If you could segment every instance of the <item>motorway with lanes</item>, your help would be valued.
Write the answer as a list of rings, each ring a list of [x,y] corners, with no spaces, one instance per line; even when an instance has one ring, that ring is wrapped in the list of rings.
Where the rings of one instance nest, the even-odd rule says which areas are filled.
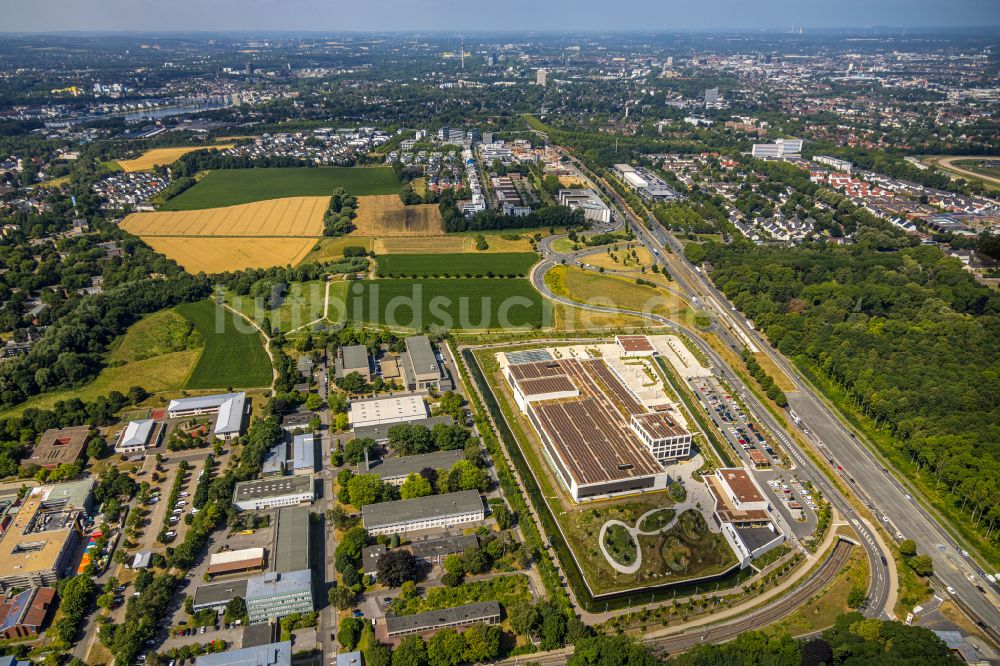
[[[899,480],[814,392],[790,363],[754,330],[704,274],[684,258],[682,244],[651,216],[644,224],[628,208],[621,196],[603,183],[571,155],[567,154],[577,169],[583,171],[613,203],[612,209],[627,220],[629,227],[659,262],[668,268],[678,284],[699,300],[715,317],[713,328],[722,340],[736,351],[747,345],[752,351],[765,353],[794,383],[797,390],[786,392],[791,408],[801,420],[800,432],[816,444],[821,444],[844,469],[844,480],[862,500],[870,503],[876,520],[883,520],[891,534],[898,533],[915,541],[919,551],[931,555],[934,561],[936,576],[945,586],[944,592],[996,642],[1000,645],[1000,596],[982,577],[985,573],[936,519],[916,501]],[[878,575],[893,573],[880,565],[880,557],[892,557],[883,547],[871,544],[881,538],[869,527],[787,435],[779,435],[785,448],[800,467],[807,470],[814,484],[826,486],[824,493],[850,521],[863,537],[875,574],[869,602],[888,616],[893,609],[887,608],[889,575],[879,582]],[[708,355],[724,375],[733,375],[714,353]],[[690,338],[704,350],[709,346],[692,334]]]

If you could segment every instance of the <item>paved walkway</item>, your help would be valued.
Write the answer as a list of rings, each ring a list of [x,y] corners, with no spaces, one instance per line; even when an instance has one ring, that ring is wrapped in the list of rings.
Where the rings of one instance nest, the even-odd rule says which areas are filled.
[[[642,561],[642,550],[638,542],[638,536],[653,536],[674,526],[677,522],[682,511],[681,506],[675,507],[660,507],[652,509],[640,515],[633,528],[620,520],[614,519],[609,520],[602,525],[598,538],[602,553],[612,567],[621,573],[628,574],[635,573],[640,568]],[[613,525],[620,525],[628,532],[636,546],[636,560],[632,565],[626,566],[617,562],[606,549],[605,542],[606,531]],[[675,511],[669,523],[658,529],[643,532],[639,527],[645,518],[658,512],[668,510]]]

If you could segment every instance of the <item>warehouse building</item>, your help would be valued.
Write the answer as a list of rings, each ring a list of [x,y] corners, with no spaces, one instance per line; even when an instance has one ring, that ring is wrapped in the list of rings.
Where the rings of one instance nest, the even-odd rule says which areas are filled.
[[[294,613],[311,613],[314,609],[312,591],[311,571],[307,569],[285,573],[271,572],[248,579],[245,600],[250,624],[273,621]]]
[[[196,657],[194,666],[291,666],[292,658],[292,651],[291,640],[282,642],[256,646],[216,653],[210,653]]]
[[[422,394],[406,394],[395,396],[351,401],[349,408],[349,423],[355,428],[373,425],[402,423],[420,420],[429,417],[428,410]]]
[[[234,505],[241,510],[248,511],[262,510],[280,507],[296,506],[313,502],[315,497],[314,479],[312,473],[303,475],[284,477],[273,477],[236,483],[234,494]]]
[[[131,421],[119,435],[114,448],[117,453],[122,455],[141,454],[145,452],[147,448],[153,448],[159,445],[166,429],[164,425],[152,419],[145,419],[136,421]]]
[[[291,465],[292,473],[296,475],[312,475],[316,470],[316,450],[318,439],[316,435],[312,433],[306,433],[293,436],[292,453],[293,455]]]
[[[211,554],[206,574],[211,577],[253,572],[263,570],[266,562],[265,549],[260,547],[237,550],[232,550]]]
[[[363,526],[373,535],[400,533],[412,531],[478,522],[485,519],[485,508],[479,493],[476,489],[439,495],[367,505],[362,508]]]
[[[311,565],[309,554],[310,534],[309,511],[304,507],[289,507],[278,510],[276,518],[274,542],[272,550],[273,570],[277,572],[288,572],[309,569]]]
[[[427,470],[450,470],[453,465],[465,457],[464,451],[460,449],[439,451],[423,454],[381,459],[373,461],[362,461],[358,466],[358,474],[364,474],[369,473],[378,475],[384,482],[399,486],[403,483],[410,474],[415,473],[419,474]]]
[[[203,415],[217,415],[213,428],[213,434],[220,439],[227,440],[239,437],[242,433],[248,406],[245,393],[239,392],[171,400],[168,406],[168,414],[170,418],[179,418]]]
[[[386,616],[385,621],[386,634],[389,639],[413,634],[421,634],[439,630],[445,628],[466,626],[478,623],[493,624],[499,624],[501,611],[500,606],[496,600],[477,602],[451,608],[401,616]]]
[[[231,600],[238,597],[246,599],[247,582],[246,578],[210,584],[202,584],[195,588],[192,607],[195,612],[208,609],[222,611]]]

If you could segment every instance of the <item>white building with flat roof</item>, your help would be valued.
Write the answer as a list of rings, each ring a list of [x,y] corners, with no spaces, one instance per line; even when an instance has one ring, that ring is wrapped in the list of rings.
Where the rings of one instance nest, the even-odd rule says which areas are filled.
[[[354,401],[350,403],[348,416],[350,424],[355,427],[388,423],[397,423],[413,421],[429,417],[428,409],[422,394],[409,394],[405,395]]]

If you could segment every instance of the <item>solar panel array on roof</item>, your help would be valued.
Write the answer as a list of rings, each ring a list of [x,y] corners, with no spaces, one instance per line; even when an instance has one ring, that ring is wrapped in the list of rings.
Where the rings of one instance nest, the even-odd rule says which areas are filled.
[[[9,609],[0,626],[0,632],[3,632],[17,624],[25,608],[32,598],[33,590],[29,588],[17,595],[17,596],[10,605]]]
[[[547,350],[538,349],[534,350],[527,350],[508,352],[505,354],[509,364],[513,365],[546,361],[553,360],[553,358]]]

